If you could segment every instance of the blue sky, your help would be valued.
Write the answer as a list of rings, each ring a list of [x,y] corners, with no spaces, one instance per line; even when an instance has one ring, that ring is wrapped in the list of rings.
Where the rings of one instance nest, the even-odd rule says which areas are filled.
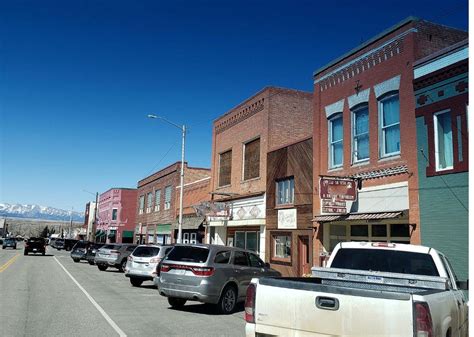
[[[185,123],[190,129],[187,140],[186,158],[191,166],[210,167],[211,121],[267,85],[272,85],[312,91],[312,72],[381,31],[411,15],[457,28],[468,29],[467,1],[321,1],[98,1],[10,1],[2,0],[0,6],[0,202],[17,203],[33,203],[66,209],[84,210],[85,203],[93,197],[82,190],[103,192],[111,187],[135,187],[138,180],[167,165],[180,159],[180,131],[163,123],[145,118],[148,113],[159,114],[179,124]]]

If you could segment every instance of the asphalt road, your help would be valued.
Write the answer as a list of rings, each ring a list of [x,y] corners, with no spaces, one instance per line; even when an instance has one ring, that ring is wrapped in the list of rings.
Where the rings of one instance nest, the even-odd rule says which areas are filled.
[[[103,272],[85,262],[74,263],[67,252],[48,248],[46,256],[36,255],[24,256],[21,243],[16,250],[0,250],[0,336],[82,336],[243,336],[245,332],[245,322],[243,318],[243,305],[239,306],[237,312],[229,316],[216,314],[212,306],[189,301],[182,310],[171,309],[165,297],[160,296],[151,282],[146,282],[139,288],[132,287],[125,275],[112,268]]]

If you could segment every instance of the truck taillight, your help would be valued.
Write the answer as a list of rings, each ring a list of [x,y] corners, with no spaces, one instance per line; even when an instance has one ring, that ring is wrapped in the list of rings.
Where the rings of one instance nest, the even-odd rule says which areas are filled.
[[[247,323],[255,323],[255,306],[256,290],[256,286],[254,283],[250,283],[250,284],[247,289],[245,304],[245,319]]]
[[[416,324],[415,337],[433,337],[433,327],[432,320],[429,307],[426,302],[415,302],[414,304]]]
[[[168,272],[170,269],[170,265],[167,264],[163,264],[161,267],[161,272]]]
[[[111,256],[112,254],[115,255],[119,255],[120,253],[120,251],[116,250],[111,250],[110,252]]]

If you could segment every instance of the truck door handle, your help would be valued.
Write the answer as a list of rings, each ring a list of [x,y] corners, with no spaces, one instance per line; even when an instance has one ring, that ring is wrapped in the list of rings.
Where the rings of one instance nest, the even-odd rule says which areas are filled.
[[[317,308],[325,310],[338,310],[339,308],[339,302],[337,299],[329,297],[323,297],[319,296],[317,297],[316,298],[316,304]]]

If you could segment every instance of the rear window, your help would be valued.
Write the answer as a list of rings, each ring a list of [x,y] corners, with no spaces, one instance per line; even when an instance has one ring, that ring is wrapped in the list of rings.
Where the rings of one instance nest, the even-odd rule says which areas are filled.
[[[103,249],[116,249],[120,247],[116,245],[114,245],[108,244],[101,247]]]
[[[160,252],[160,248],[156,247],[138,247],[132,252],[133,256],[138,257],[149,257],[158,256],[159,252]]]
[[[80,248],[84,248],[88,245],[87,244],[86,242],[77,242],[74,247],[75,249]]]
[[[173,250],[168,254],[167,260],[177,261],[182,262],[188,262],[203,263],[207,261],[209,254],[209,249],[203,247],[181,246],[175,246]]]
[[[12,243],[10,242],[15,242],[15,240],[10,238],[8,238],[4,240],[6,241],[4,242]]]
[[[126,252],[127,251],[133,252],[135,250],[136,246],[129,246],[126,248]]]
[[[338,251],[331,265],[334,268],[351,269],[373,271],[388,272],[432,276],[440,276],[432,258],[429,254],[399,251],[383,250],[345,248]]]
[[[28,239],[28,242],[44,242],[44,239],[42,238],[32,238]]]

